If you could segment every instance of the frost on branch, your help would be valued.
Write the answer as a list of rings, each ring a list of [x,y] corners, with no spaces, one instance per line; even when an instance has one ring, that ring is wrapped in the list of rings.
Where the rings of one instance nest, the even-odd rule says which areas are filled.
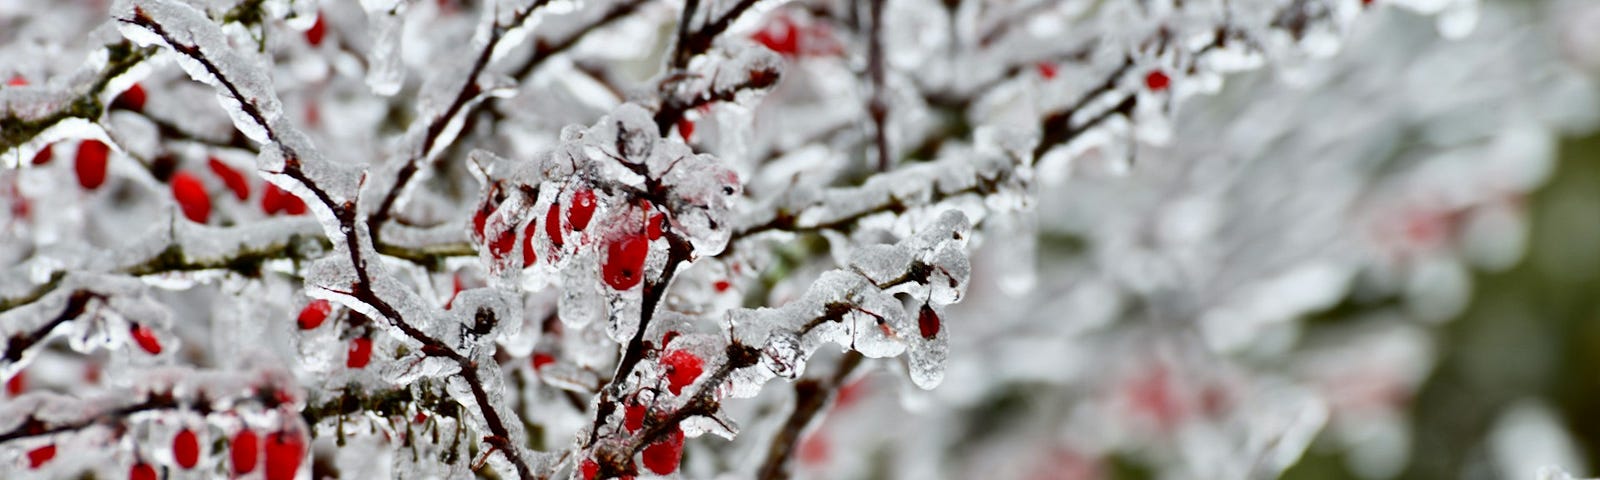
[[[1466,0],[894,1],[513,0],[479,1],[123,0],[98,10],[67,1],[7,13],[0,55],[0,377],[0,476],[339,478],[1102,478],[1129,469],[1169,478],[1253,478],[1280,475],[1308,452],[1344,457],[1364,479],[1401,476],[1411,432],[1406,414],[1446,352],[1435,335],[1470,294],[1470,268],[1506,268],[1526,244],[1524,200],[1548,175],[1554,132],[1591,127],[1592,82],[1564,69],[1532,7]],[[1593,53],[1564,43],[1561,54],[1587,62]]]
[[[830,343],[875,359],[907,354],[912,381],[924,388],[936,387],[943,375],[947,344],[937,312],[965,291],[969,270],[964,250],[969,232],[967,219],[957,211],[948,211],[901,243],[860,250],[844,268],[823,273],[802,296],[778,308],[740,309],[728,312],[720,335],[677,331],[683,325],[659,324],[646,336],[662,339],[655,363],[648,363],[617,390],[626,406],[603,424],[597,423],[590,461],[598,462],[602,472],[632,471],[632,466],[620,460],[643,448],[648,467],[651,449],[663,436],[680,435],[695,437],[708,431],[732,439],[739,428],[720,410],[723,399],[754,397],[768,381],[780,377],[792,380],[803,374],[808,359],[823,345]],[[643,420],[630,420],[634,408],[645,411]],[[899,296],[911,298],[910,307]]]
[[[730,312],[727,322],[733,344],[760,345],[762,358],[758,369],[735,371],[731,391],[734,396],[753,396],[761,384],[774,377],[796,378],[804,372],[806,359],[823,345],[831,342],[874,359],[908,354],[911,378],[919,387],[931,390],[942,380],[947,346],[940,312],[963,294],[971,271],[964,251],[969,233],[967,219],[958,212],[949,210],[900,244],[867,246],[853,253],[845,269],[824,273],[802,296],[780,307]],[[908,296],[910,307],[901,299]]]

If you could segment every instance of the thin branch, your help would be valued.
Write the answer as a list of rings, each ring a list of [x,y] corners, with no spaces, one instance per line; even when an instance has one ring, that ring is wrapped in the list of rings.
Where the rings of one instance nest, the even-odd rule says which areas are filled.
[[[790,479],[794,449],[802,434],[837,395],[838,389],[855,369],[862,364],[864,357],[857,352],[847,352],[833,375],[826,379],[807,379],[795,383],[795,408],[774,437],[768,449],[766,459],[758,471],[758,478],[774,480]]]
[[[580,28],[569,36],[552,42],[541,39],[536,41],[534,50],[525,62],[512,71],[511,76],[519,80],[525,80],[540,66],[551,57],[567,50],[591,33],[633,13],[647,1],[645,0],[627,0],[616,4],[602,16],[591,23]]]
[[[695,53],[688,51],[692,20],[698,10],[700,0],[686,0],[679,19],[678,26],[676,44],[669,68],[669,72],[682,70],[687,67],[689,61]]]
[[[359,230],[366,226],[357,224],[357,208],[354,200],[338,203],[302,169],[300,154],[280,141],[281,134],[268,122],[253,100],[243,96],[233,82],[196,45],[185,45],[176,41],[164,27],[136,7],[133,18],[118,20],[149,29],[175,51],[194,60],[212,76],[217,84],[238,102],[243,113],[263,128],[270,143],[279,148],[284,157],[284,175],[304,185],[318,201],[331,210],[339,223],[346,249],[357,277],[350,293],[356,300],[370,306],[407,337],[422,344],[422,351],[429,356],[449,358],[460,367],[459,376],[467,382],[491,435],[484,440],[511,438],[509,430],[491,401],[479,373],[476,362],[406,321],[398,309],[377,295],[362,255],[365,245],[360,239]],[[534,477],[532,470],[517,448],[492,444],[514,465],[520,478],[526,480]]]
[[[0,117],[0,152],[9,151],[33,138],[50,127],[69,118],[79,118],[91,121],[98,121],[106,110],[99,98],[111,80],[122,75],[155,53],[155,47],[136,47],[130,42],[126,40],[105,47],[109,54],[106,67],[88,88],[59,109],[34,118],[24,118],[13,112],[6,112],[4,117]]]
[[[430,120],[418,150],[414,152],[399,171],[394,185],[389,189],[368,221],[369,233],[375,241],[381,240],[382,227],[391,217],[393,206],[407,189],[412,179],[433,150],[435,144],[452,121],[475,99],[483,93],[477,79],[487,70],[494,51],[509,29],[522,25],[537,10],[547,4],[550,0],[539,0],[516,14],[510,25],[495,23],[491,26],[490,37],[477,57],[467,74],[463,85],[448,107]],[[467,132],[463,131],[456,138]]]
[[[688,61],[695,56],[706,53],[717,38],[723,33],[740,17],[758,2],[758,0],[740,0],[715,19],[709,21],[699,29],[688,35],[680,35],[680,39],[675,48],[673,59],[669,71],[680,71],[687,67]],[[687,24],[686,18],[690,15],[685,15],[685,20],[680,28]]]
[[[884,61],[883,28],[885,0],[869,0],[870,29],[868,58],[872,89],[868,110],[873,122],[876,147],[878,158],[877,168],[880,172],[889,170],[892,161],[889,148],[886,129],[888,110],[885,88],[886,67]]]
[[[942,191],[936,190],[924,201],[909,202],[899,197],[891,195],[886,197],[882,202],[857,206],[856,210],[836,217],[832,220],[820,222],[802,223],[799,219],[799,212],[781,208],[770,220],[759,224],[739,227],[732,232],[729,242],[732,245],[743,239],[771,232],[811,233],[826,230],[841,231],[850,227],[864,218],[881,213],[903,213],[916,206],[936,204],[945,200],[971,194],[980,195],[991,195],[999,192],[1003,183],[1010,179],[1007,175],[1002,175],[991,178],[979,176],[973,184],[963,188],[950,191]],[[807,207],[802,207],[797,210],[804,211]]]
[[[104,299],[103,295],[87,290],[79,290],[73,292],[69,297],[61,313],[51,320],[37,329],[27,333],[15,335],[8,339],[3,359],[10,365],[21,360],[27,350],[43,342],[55,328],[83,314],[90,300],[95,299]]]
[[[592,32],[628,16],[638,9],[647,0],[628,0],[614,6],[599,18],[565,38],[552,42],[541,39],[535,40],[533,52],[525,62],[513,69],[510,76],[523,81],[548,59],[571,48]],[[464,138],[476,128],[481,113],[486,111],[497,120],[504,117],[496,108],[500,99],[495,96],[483,102],[452,103],[451,113],[435,118],[436,122],[430,125],[429,135],[438,136],[433,127],[445,125],[450,118],[458,114],[466,119],[455,138]],[[396,184],[386,195],[368,222],[371,227],[371,235],[376,240],[381,240],[382,225],[394,219],[393,208],[404,188],[420,168],[420,160],[414,158],[398,174]],[[432,163],[436,165],[443,158],[449,158],[448,153],[433,157]],[[475,81],[469,81],[461,93],[466,93],[467,89],[476,87]],[[445,151],[457,147],[460,143],[452,143]],[[467,109],[464,114],[459,112],[460,107]],[[432,146],[423,148],[424,155]],[[455,100],[459,101],[463,98],[459,94]],[[469,78],[476,79],[477,73]]]
[[[35,118],[23,118],[10,111],[0,118],[0,152],[9,151],[31,139],[50,127],[68,118],[79,118],[97,122],[107,110],[99,99],[111,80],[120,76],[149,58],[157,51],[156,47],[135,47],[128,39],[106,46],[108,57],[106,66],[88,87],[76,97],[56,110]],[[221,23],[239,23],[249,26],[260,25],[263,19],[261,7],[264,0],[245,0],[225,13],[221,19]]]
[[[219,256],[204,258],[190,257],[179,244],[172,244],[156,253],[116,270],[116,273],[134,276],[143,276],[182,272],[225,270],[249,277],[259,277],[263,263],[274,260],[287,260],[304,261],[311,260],[332,245],[325,237],[298,233],[291,233],[282,239],[270,242],[264,247],[244,248]],[[380,253],[412,262],[430,269],[439,269],[447,258],[476,256],[470,244],[459,242],[417,247],[383,244],[376,247]],[[52,272],[49,281],[18,297],[0,299],[0,313],[34,302],[58,288],[67,271]],[[305,242],[316,242],[314,247]],[[216,236],[230,236],[224,233]]]
[[[220,148],[236,149],[259,154],[259,149],[243,133],[236,129],[230,129],[230,136],[225,140],[220,140],[213,138],[208,138],[200,134],[187,131],[168,120],[144,112],[129,110],[144,117],[156,126],[161,137],[174,140],[185,141]]]
[[[717,395],[734,370],[756,366],[762,357],[762,349],[756,346],[744,345],[734,341],[724,348],[725,361],[703,379],[697,381],[699,387],[683,406],[663,417],[647,416],[641,430],[626,447],[624,452],[601,452],[596,460],[600,467],[598,478],[609,478],[632,474],[631,459],[643,448],[661,440],[681,428],[681,423],[689,418],[700,416],[712,417],[722,407]],[[796,332],[796,336],[804,336],[824,324],[843,321],[851,312],[865,312],[857,306],[845,303],[835,302],[826,305],[821,315],[812,319]],[[900,276],[880,283],[868,281],[875,287],[884,290],[910,282],[927,283],[935,269],[921,262],[915,262]],[[614,410],[614,405],[608,410],[603,402],[591,435],[590,445],[594,444],[593,437]],[[847,353],[846,363],[851,362]]]
[[[687,111],[712,103],[733,101],[741,91],[766,89],[776,84],[781,72],[775,65],[748,72],[748,77],[746,81],[720,89],[713,88],[690,97],[669,96],[654,117],[660,134],[664,136],[674,124],[681,120]]]

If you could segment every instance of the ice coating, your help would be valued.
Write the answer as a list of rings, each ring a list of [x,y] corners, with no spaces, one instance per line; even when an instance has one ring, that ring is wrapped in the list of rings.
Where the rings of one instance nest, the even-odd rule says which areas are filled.
[[[804,367],[804,360],[825,343],[834,343],[873,358],[896,356],[911,350],[913,378],[920,387],[929,388],[938,385],[945,353],[942,338],[920,340],[915,310],[910,311],[889,292],[902,288],[926,288],[930,282],[943,281],[958,293],[966,288],[964,282],[949,282],[950,277],[935,274],[926,259],[935,257],[938,248],[952,243],[963,244],[969,227],[964,216],[955,211],[946,211],[934,222],[892,248],[865,248],[855,253],[850,270],[835,270],[822,274],[801,297],[781,307],[729,312],[730,332],[735,343],[761,346],[763,356],[760,365],[766,372],[765,378],[755,377],[751,380],[757,386],[773,376],[791,377]],[[741,385],[737,379],[733,387],[734,395],[755,393],[759,389]],[[944,305],[930,299],[929,304]]]
[[[405,77],[401,55],[404,21],[410,2],[394,0],[361,1],[369,22],[369,33],[374,40],[374,46],[367,54],[367,62],[375,67],[369,70],[366,77],[366,83],[373,93],[384,96],[395,95],[400,89]]]
[[[246,377],[252,364],[287,366],[309,443],[302,467],[371,476],[550,478],[644,474],[646,449],[681,435],[735,437],[691,441],[677,477],[863,476],[868,468],[916,478],[971,474],[1025,478],[1040,461],[1044,472],[1092,472],[1110,457],[1171,477],[1271,476],[1289,466],[1320,429],[1364,459],[1394,448],[1352,446],[1361,432],[1400,433],[1389,405],[1353,412],[1337,385],[1358,373],[1383,398],[1408,398],[1432,369],[1430,344],[1391,330],[1353,338],[1317,365],[1301,365],[1298,339],[1323,337],[1299,317],[1342,305],[1350,291],[1389,297],[1433,321],[1451,316],[1470,290],[1470,267],[1515,263],[1523,197],[1547,177],[1559,102],[1585,86],[1531,51],[1498,7],[1463,1],[1280,0],[1068,3],[882,2],[887,18],[837,5],[731,2],[698,6],[641,1],[268,2],[122,2],[107,17],[58,3],[18,18],[17,42],[2,47],[0,85],[2,113],[51,121],[6,132],[0,191],[0,333],[42,337],[1,369],[27,408],[104,410],[89,404],[48,407],[33,399],[129,388],[139,370],[184,363]],[[163,427],[119,433],[100,428],[0,446],[18,474],[33,447],[85,450],[84,472],[56,460],[34,473],[123,478],[143,454],[170,463],[167,446],[151,450],[123,438],[170,445],[178,427],[195,429],[210,450],[202,460],[223,469],[229,437],[246,424],[270,434],[272,415],[228,397],[207,414],[138,415]],[[959,419],[1015,394],[1062,410],[1048,422],[993,422],[1005,435],[967,456],[959,421],[883,423],[904,417]],[[173,171],[197,175],[216,206],[211,223],[182,222],[166,189]],[[73,180],[79,142],[92,137],[111,146],[106,188],[90,189]],[[199,163],[212,154],[243,172],[252,193],[236,202]],[[1391,149],[1395,124],[1416,132],[1427,159]],[[35,44],[67,26],[89,33],[41,56]],[[263,204],[268,185],[304,202],[306,215]],[[329,299],[322,321],[297,323],[296,316]],[[148,95],[141,110],[122,95],[137,82]],[[878,105],[887,108],[882,142],[873,136]],[[1152,343],[1188,353],[1144,358]],[[878,147],[891,154],[888,172],[872,165]],[[1477,101],[1501,119],[1478,124]],[[1372,362],[1339,362],[1369,349]]]
[[[141,45],[166,45],[170,48],[188,50],[194,52],[175,56],[179,65],[194,79],[218,88],[218,100],[241,132],[258,143],[267,142],[269,125],[282,115],[282,107],[273,91],[272,81],[259,66],[263,61],[229,47],[221,28],[191,6],[174,2],[125,0],[113,5],[113,15],[119,19],[119,27],[123,35]],[[249,102],[254,111],[247,113],[242,102]],[[227,78],[227,87],[223,85],[219,76]]]

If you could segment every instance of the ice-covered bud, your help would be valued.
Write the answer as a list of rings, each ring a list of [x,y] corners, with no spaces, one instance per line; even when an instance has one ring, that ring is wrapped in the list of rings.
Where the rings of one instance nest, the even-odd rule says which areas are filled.
[[[795,335],[787,332],[774,332],[768,339],[762,350],[761,365],[776,376],[791,379],[797,378],[804,369],[805,357],[806,352],[802,350],[799,340]]]

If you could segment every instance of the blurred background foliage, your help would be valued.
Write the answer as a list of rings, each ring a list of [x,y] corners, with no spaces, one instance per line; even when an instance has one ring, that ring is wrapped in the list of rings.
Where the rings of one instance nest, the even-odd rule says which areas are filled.
[[[1495,441],[1515,441],[1516,437],[1496,440],[1499,422],[1519,404],[1545,407],[1571,436],[1571,452],[1546,452],[1551,458],[1578,462],[1563,466],[1578,476],[1595,476],[1594,466],[1600,463],[1600,134],[1563,141],[1556,170],[1545,186],[1526,199],[1530,225],[1528,249],[1516,266],[1500,272],[1476,271],[1471,305],[1456,318],[1434,330],[1440,343],[1440,362],[1411,403],[1412,442],[1409,462],[1400,479],[1498,479],[1504,476],[1492,463]],[[1299,480],[1355,479],[1340,451],[1317,444],[1282,478]]]

